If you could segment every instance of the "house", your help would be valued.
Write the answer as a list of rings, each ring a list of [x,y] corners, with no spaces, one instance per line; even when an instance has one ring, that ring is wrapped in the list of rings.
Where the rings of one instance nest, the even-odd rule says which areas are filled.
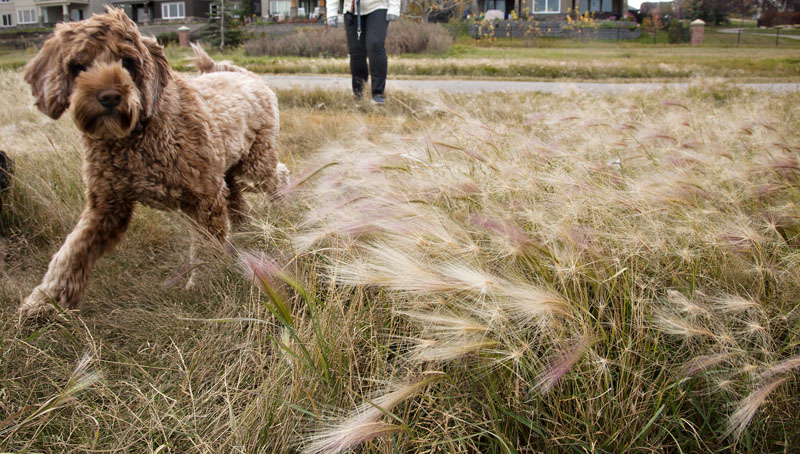
[[[89,0],[0,0],[0,27],[30,27],[55,24],[64,21],[79,21],[89,16]]]
[[[210,0],[166,0],[162,1],[152,0],[107,0],[107,3],[113,6],[123,8],[129,17],[139,24],[173,22],[205,21],[215,13],[216,3]],[[103,11],[106,2],[98,2],[98,10],[93,10],[92,13],[98,13]]]
[[[554,19],[563,19],[566,15],[577,12],[583,13],[587,12],[594,13],[599,18],[615,16],[620,17],[624,16],[628,9],[627,0],[477,0],[473,5],[474,9],[481,12],[485,12],[493,9],[502,11],[508,15],[513,11],[522,16],[527,15],[539,20]]]
[[[676,2],[670,1],[664,1],[662,2],[643,2],[640,6],[640,11],[643,16],[647,16],[651,15],[655,12],[657,12],[662,16],[673,15],[674,11],[676,8]]]
[[[132,20],[139,24],[205,21],[215,12],[215,0],[0,0],[0,27],[52,26],[59,22],[78,21],[95,14],[104,13],[106,5],[122,8]],[[251,2],[251,11],[258,16],[261,12],[261,0],[243,0]],[[237,0],[231,0],[230,5],[238,4]]]
[[[321,16],[326,3],[325,0],[261,0],[260,16],[265,17],[276,16],[310,18]]]

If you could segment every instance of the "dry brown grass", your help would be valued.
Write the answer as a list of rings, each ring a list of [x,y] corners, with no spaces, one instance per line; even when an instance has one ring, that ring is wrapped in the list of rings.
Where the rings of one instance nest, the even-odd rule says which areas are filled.
[[[356,446],[356,452],[412,452],[661,451],[710,452],[791,450],[798,442],[798,269],[800,120],[797,94],[755,94],[715,85],[617,96],[488,95],[427,100],[411,94],[392,93],[384,110],[352,103],[347,93],[281,91],[282,155],[296,178],[278,207],[256,197],[253,221],[232,239],[243,256],[212,263],[211,279],[193,294],[165,285],[185,263],[186,226],[179,216],[141,209],[123,244],[98,264],[82,317],[38,327],[19,326],[12,315],[21,295],[30,289],[77,215],[81,203],[77,135],[67,118],[53,123],[35,112],[17,72],[0,74],[1,97],[15,101],[3,112],[0,143],[18,162],[18,178],[1,221],[11,249],[1,276],[0,450],[44,452],[323,452]]]
[[[340,28],[321,28],[304,30],[282,37],[267,37],[250,40],[244,46],[248,56],[288,56],[311,57],[346,57],[348,53],[345,33],[343,24]],[[386,49],[388,54],[419,53],[440,54],[447,51],[453,41],[447,30],[437,24],[420,23],[411,21],[402,21],[389,24],[386,41]]]

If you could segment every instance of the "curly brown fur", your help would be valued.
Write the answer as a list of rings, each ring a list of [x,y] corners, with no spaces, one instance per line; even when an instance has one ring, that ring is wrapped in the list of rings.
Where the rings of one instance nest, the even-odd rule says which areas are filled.
[[[80,22],[59,24],[35,58],[24,67],[24,79],[31,85],[38,109],[56,119],[71,105],[74,122],[82,134],[86,204],[77,226],[51,261],[41,284],[22,302],[19,311],[23,318],[50,313],[54,302],[64,309],[75,309],[83,296],[93,263],[118,242],[129,223],[136,203],[187,213],[202,230],[201,234],[225,242],[231,210],[238,215],[247,209],[241,190],[245,182],[262,191],[275,192],[288,170],[277,159],[277,140],[279,124],[277,98],[260,77],[234,66],[215,65],[201,49],[195,48],[205,74],[188,81],[170,69],[161,47],[151,38],[141,37],[135,24],[120,9],[108,8],[106,13]],[[192,258],[196,262],[198,250],[193,243]]]

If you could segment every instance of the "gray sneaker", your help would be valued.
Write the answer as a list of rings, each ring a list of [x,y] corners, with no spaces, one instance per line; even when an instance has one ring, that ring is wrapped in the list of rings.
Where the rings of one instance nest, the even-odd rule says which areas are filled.
[[[375,104],[380,105],[384,105],[385,101],[385,98],[383,94],[376,94],[378,95],[374,95],[372,101]]]

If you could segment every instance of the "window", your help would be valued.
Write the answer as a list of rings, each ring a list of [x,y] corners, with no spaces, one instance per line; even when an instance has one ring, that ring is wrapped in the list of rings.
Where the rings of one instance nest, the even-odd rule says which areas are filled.
[[[175,3],[166,3],[162,4],[162,19],[178,19],[185,18],[185,2],[177,2]]]
[[[534,13],[558,13],[560,10],[559,0],[534,0]]]
[[[2,27],[9,27],[13,26],[12,21],[12,14],[2,14]]]
[[[290,15],[291,5],[291,0],[270,0],[270,11],[272,15],[279,15],[281,14],[286,15]]]
[[[31,9],[32,10],[22,10],[18,11],[18,24],[27,24],[36,23],[36,17],[35,10]]]
[[[218,5],[215,3],[211,3],[209,6],[209,16],[212,18],[218,18]]]
[[[582,0],[580,3],[580,12],[583,13],[588,11],[591,12],[613,12],[612,0]]]
[[[486,11],[493,10],[499,10],[503,12],[505,12],[505,0],[486,0],[485,4],[486,10]]]

